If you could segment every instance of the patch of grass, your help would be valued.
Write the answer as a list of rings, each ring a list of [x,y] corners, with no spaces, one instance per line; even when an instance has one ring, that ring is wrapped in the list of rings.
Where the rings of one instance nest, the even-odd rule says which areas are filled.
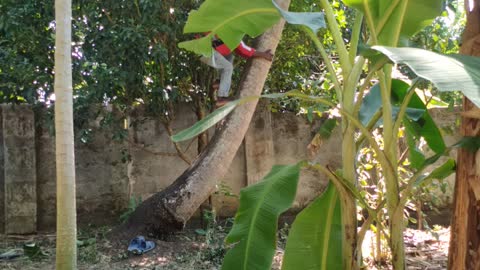
[[[174,262],[161,269],[177,270],[176,269],[188,270],[193,269],[197,270],[218,269],[220,268],[227,250],[224,240],[230,229],[233,223],[233,219],[228,219],[221,221],[217,220],[216,213],[212,210],[206,210],[203,212],[204,220],[206,221],[207,225],[203,228],[195,230],[196,236],[202,243],[200,250],[191,252],[186,252],[176,255]]]
[[[78,260],[85,263],[90,264],[96,264],[100,262],[101,258],[100,253],[98,249],[98,243],[106,240],[106,234],[110,231],[110,227],[106,226],[96,227],[92,225],[89,225],[85,227],[80,229],[78,233],[77,241],[78,253]]]

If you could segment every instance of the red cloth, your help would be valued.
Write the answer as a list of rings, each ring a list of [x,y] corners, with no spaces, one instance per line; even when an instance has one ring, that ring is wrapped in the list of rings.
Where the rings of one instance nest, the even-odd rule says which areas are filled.
[[[235,53],[240,56],[244,58],[250,58],[254,55],[255,51],[256,50],[248,46],[242,41],[241,42],[235,50]],[[217,51],[224,56],[226,56],[232,53],[230,49],[229,49],[224,43],[220,45],[215,47],[216,52]]]

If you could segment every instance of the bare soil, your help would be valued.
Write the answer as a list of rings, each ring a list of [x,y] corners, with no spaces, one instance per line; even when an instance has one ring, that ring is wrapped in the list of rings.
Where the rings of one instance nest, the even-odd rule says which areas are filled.
[[[147,236],[148,240],[154,241],[157,245],[155,249],[140,256],[131,255],[126,252],[128,241],[117,242],[108,240],[106,236],[110,230],[110,227],[84,228],[79,230],[78,269],[104,269],[115,270],[146,269],[153,270],[164,269],[168,270],[179,269],[185,270],[194,269],[220,269],[222,259],[226,251],[222,241],[226,235],[225,228],[218,224],[216,227],[205,230],[198,230],[190,229],[171,236],[164,240],[152,239]],[[421,269],[437,270],[446,269],[449,235],[449,228],[438,227],[428,232],[408,229],[405,234],[405,239],[408,269],[414,270]],[[23,255],[14,259],[0,260],[0,269],[19,269],[23,270],[44,269],[55,269],[55,234],[44,233],[30,236],[0,236],[0,253],[15,250],[22,253],[24,244],[29,243],[34,243],[40,247],[41,255],[33,258]],[[369,256],[365,259],[366,269],[392,269],[386,262],[374,262],[375,255],[371,248],[375,242],[373,233],[367,233],[363,247],[363,253]],[[285,232],[279,232],[279,243],[272,269],[276,270],[280,268],[283,252]],[[388,254],[384,261],[388,262]]]

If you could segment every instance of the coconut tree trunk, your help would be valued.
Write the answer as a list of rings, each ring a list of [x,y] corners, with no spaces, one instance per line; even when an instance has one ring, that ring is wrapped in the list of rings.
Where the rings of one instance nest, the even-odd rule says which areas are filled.
[[[55,5],[56,27],[55,73],[54,86],[56,99],[55,104],[56,153],[57,200],[57,218],[56,269],[68,270],[71,269],[76,269],[76,210],[75,195],[75,174],[73,120],[72,91],[71,43],[71,0],[56,0]]]
[[[246,133],[258,101],[252,101],[240,106],[233,111],[222,126],[217,129],[215,134],[205,150],[193,163],[174,183],[164,190],[154,195],[142,203],[132,215],[124,228],[131,232],[142,230],[154,231],[158,233],[163,233],[182,228],[198,208],[209,196],[214,191],[217,181],[225,175]],[[256,95],[260,95],[272,62],[258,58],[254,58],[249,62],[239,88],[241,97]],[[282,20],[259,38],[257,49],[262,50],[270,49],[274,51],[278,44],[284,24]],[[288,9],[290,0],[277,0],[278,4],[284,9]]]
[[[454,212],[452,217],[450,246],[449,251],[448,269],[454,270],[475,269],[480,269],[480,235],[479,231],[480,221],[480,151],[475,152],[464,148],[458,150],[456,180],[454,199]],[[463,44],[461,48],[461,53],[469,55],[480,56],[480,0],[473,1],[474,7],[469,6],[471,1],[466,0],[465,4],[467,15],[467,23],[463,38]],[[463,117],[462,121],[461,130],[462,136],[476,137],[480,137],[480,117],[476,118],[471,118]],[[463,107],[463,111],[470,111],[478,108],[472,103],[468,99],[464,98]]]

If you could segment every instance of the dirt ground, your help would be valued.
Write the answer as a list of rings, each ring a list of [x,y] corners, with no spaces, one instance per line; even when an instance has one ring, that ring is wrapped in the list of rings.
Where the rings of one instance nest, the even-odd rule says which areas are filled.
[[[129,255],[126,251],[128,243],[113,243],[107,240],[106,236],[111,228],[107,226],[95,227],[88,226],[79,230],[78,269],[104,269],[115,270],[144,269],[155,270],[162,269],[169,270],[180,269],[184,270],[195,269],[220,269],[222,259],[226,251],[223,240],[226,235],[226,224],[217,224],[206,229],[190,229],[162,240],[146,239],[155,241],[156,245],[155,249],[141,256]],[[429,232],[408,229],[405,234],[408,270],[426,269],[433,270],[446,269],[449,235],[449,228],[437,227]],[[19,269],[23,270],[44,269],[55,269],[55,235],[45,233],[33,236],[1,236],[0,253],[13,252],[24,253],[24,244],[35,244],[34,255],[29,251],[30,257],[24,254],[14,259],[0,259],[0,269]],[[389,265],[382,265],[374,262],[371,248],[375,243],[373,233],[368,233],[363,246],[363,253],[369,255],[365,260],[368,269],[390,269]],[[279,247],[275,256],[273,269],[279,269],[285,244],[285,237],[287,228],[279,230]]]

